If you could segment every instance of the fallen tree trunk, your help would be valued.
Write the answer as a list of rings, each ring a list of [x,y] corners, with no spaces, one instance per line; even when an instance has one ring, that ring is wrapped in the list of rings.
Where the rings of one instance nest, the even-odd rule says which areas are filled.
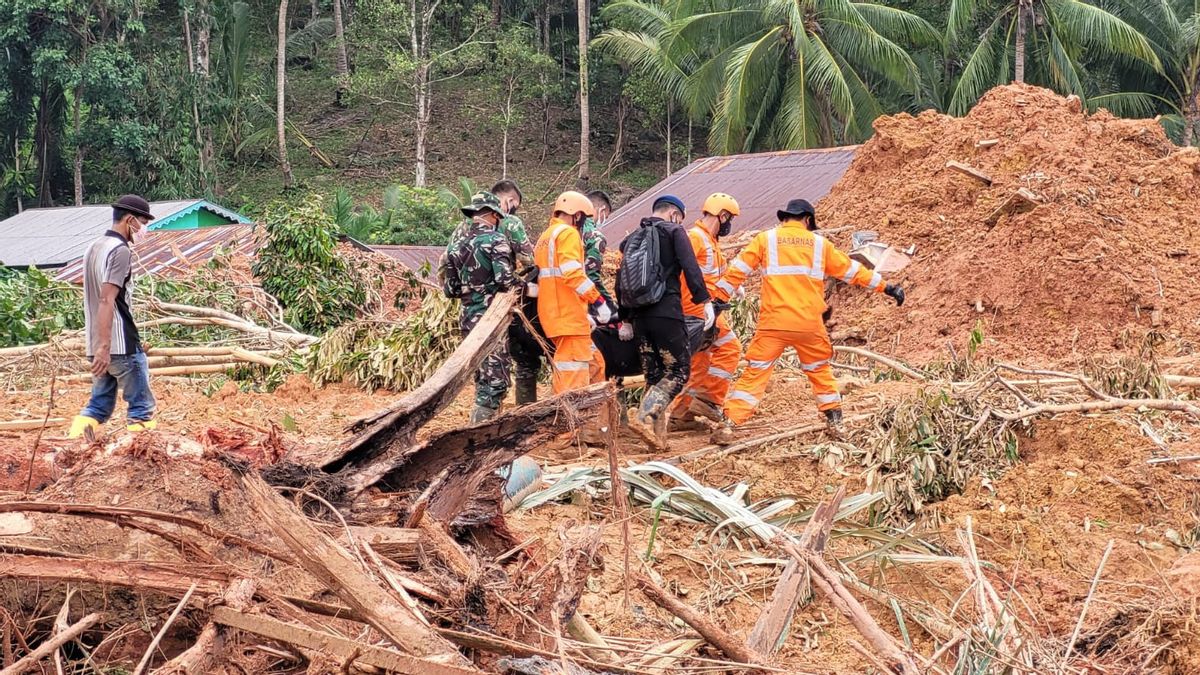
[[[212,612],[213,621],[219,624],[276,641],[336,656],[347,668],[355,662],[409,675],[476,675],[481,672],[473,667],[442,664],[356,641],[350,640],[306,627],[287,623],[264,615],[253,615],[227,607],[218,607]]]
[[[565,433],[575,430],[579,425],[579,412],[600,408],[615,396],[615,386],[609,383],[600,383],[510,411],[485,423],[444,433],[397,456],[382,458],[344,476],[350,496],[356,495],[377,483],[392,491],[419,490],[438,478],[439,484],[429,491],[426,515],[447,523],[457,517],[471,498],[478,496],[480,486],[500,467]],[[496,503],[497,514],[501,505]]]
[[[349,553],[330,538],[322,533],[293,505],[279,495],[256,474],[238,473],[238,482],[250,506],[292,551],[299,565],[329,588],[366,619],[368,623],[401,649],[418,656],[434,658],[442,662],[466,665],[466,661],[454,646],[436,634],[407,608],[365,574]]]
[[[638,575],[634,580],[637,587],[647,598],[683,621],[693,628],[708,642],[719,649],[732,659],[743,664],[765,664],[766,660],[743,643],[718,626],[713,621],[682,602],[644,576]]]
[[[136,561],[112,561],[90,558],[66,558],[4,554],[0,558],[0,578],[21,578],[55,582],[65,581],[83,584],[112,585],[158,591],[182,596],[194,583],[202,595],[214,595],[223,592],[228,582],[224,577],[205,573],[193,566],[184,570],[182,565]]]
[[[347,430],[358,433],[341,445],[337,456],[323,464],[322,469],[328,472],[352,471],[381,459],[385,461],[412,449],[416,432],[452,401],[463,387],[473,378],[475,371],[504,335],[518,300],[517,294],[499,294],[475,327],[436,372],[419,387],[388,409],[352,423]]]

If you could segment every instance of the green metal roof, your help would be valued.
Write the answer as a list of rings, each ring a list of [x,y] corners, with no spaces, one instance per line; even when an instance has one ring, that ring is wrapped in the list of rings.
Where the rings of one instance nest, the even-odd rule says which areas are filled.
[[[165,228],[170,223],[202,209],[211,212],[228,220],[233,223],[252,224],[252,220],[245,217],[240,214],[204,200],[189,200],[179,203],[186,206],[154,221],[149,225],[148,230],[156,230]]]

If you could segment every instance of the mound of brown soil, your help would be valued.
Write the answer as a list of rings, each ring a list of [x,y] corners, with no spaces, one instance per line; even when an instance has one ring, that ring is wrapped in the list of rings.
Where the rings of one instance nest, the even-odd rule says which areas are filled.
[[[1155,121],[1119,119],[1104,111],[1088,116],[1077,101],[1035,87],[1015,85],[992,89],[964,119],[930,112],[879,118],[875,123],[876,135],[861,147],[847,173],[818,207],[824,228],[847,225],[879,231],[880,238],[900,247],[917,246],[913,263],[895,277],[909,292],[904,308],[858,291],[840,289],[833,298],[840,327],[855,327],[881,344],[897,335],[897,352],[917,360],[944,356],[947,341],[961,344],[980,320],[987,336],[997,338],[993,353],[1059,360],[1075,355],[1126,347],[1122,338],[1154,329],[1187,341],[1200,340],[1200,312],[1195,275],[1200,248],[1200,151],[1175,148]],[[1039,200],[1030,209],[1001,216],[992,226],[984,221],[1020,187],[1033,192]],[[968,164],[993,178],[990,186],[947,168],[948,160]],[[847,236],[834,235],[841,245]]]

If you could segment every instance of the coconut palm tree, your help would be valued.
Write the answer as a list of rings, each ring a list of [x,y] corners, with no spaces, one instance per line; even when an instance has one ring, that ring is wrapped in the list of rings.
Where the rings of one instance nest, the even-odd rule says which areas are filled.
[[[1082,58],[1086,55],[1137,60],[1156,70],[1161,69],[1161,62],[1146,37],[1124,20],[1100,7],[1080,0],[1007,0],[987,6],[992,13],[979,17],[977,0],[951,0],[948,12],[947,43],[952,46],[967,43],[973,45],[955,86],[950,107],[951,114],[964,114],[989,88],[1009,81],[1010,58],[1015,82],[1033,81],[1061,92],[1085,96]],[[976,35],[968,28],[982,24],[982,32]]]
[[[642,28],[614,36],[609,46],[630,62],[660,72],[662,85],[678,93],[695,119],[711,113],[709,145],[712,151],[741,152],[764,148],[806,148],[863,138],[870,133],[870,122],[884,111],[874,92],[876,83],[887,82],[914,94],[920,85],[917,67],[902,45],[937,45],[940,36],[926,21],[912,14],[879,4],[841,0],[774,0],[647,3],[628,0],[621,4],[644,22]]]
[[[1161,72],[1154,72],[1142,64],[1114,64],[1115,81],[1111,84],[1115,93],[1093,98],[1091,104],[1106,106],[1115,113],[1148,116],[1157,112],[1168,112],[1164,119],[1168,126],[1179,128],[1184,146],[1194,143],[1200,119],[1200,28],[1200,3],[1195,0],[1110,0],[1106,8],[1129,23],[1146,37],[1163,66]]]

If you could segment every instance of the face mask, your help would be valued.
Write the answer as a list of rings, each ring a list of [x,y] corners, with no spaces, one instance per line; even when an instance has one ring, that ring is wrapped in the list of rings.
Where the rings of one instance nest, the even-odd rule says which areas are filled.
[[[722,237],[727,235],[730,233],[732,225],[732,216],[722,221],[719,221],[718,237]]]
[[[514,204],[509,207],[508,212],[509,215],[517,215],[519,209],[519,205]]]

